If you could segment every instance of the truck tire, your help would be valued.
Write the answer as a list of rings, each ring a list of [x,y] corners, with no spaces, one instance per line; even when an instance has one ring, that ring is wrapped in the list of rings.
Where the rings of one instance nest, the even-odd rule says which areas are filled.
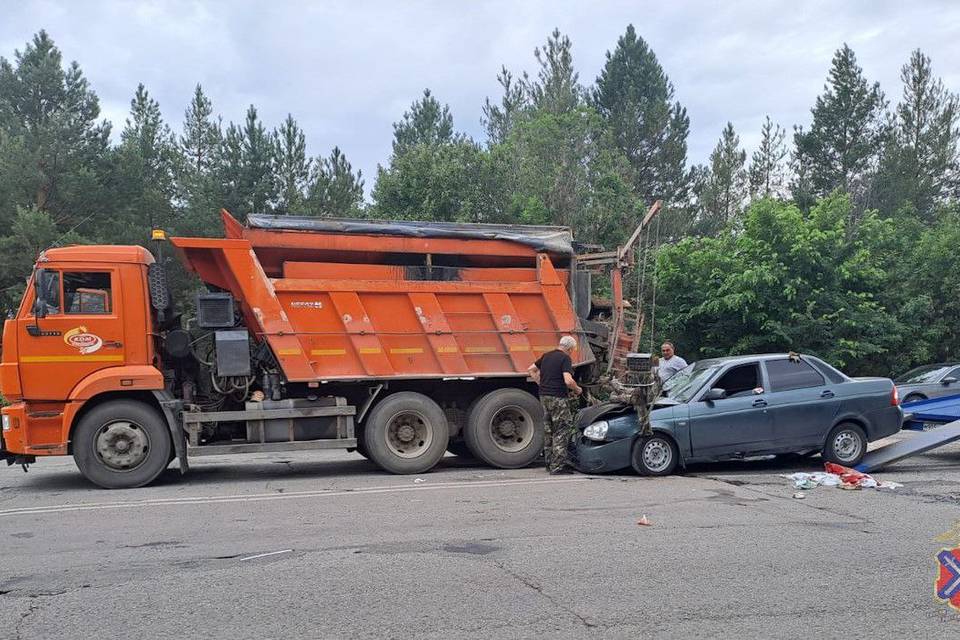
[[[115,400],[98,405],[83,416],[75,429],[72,439],[73,455],[78,468],[87,479],[103,488],[112,489],[142,487],[153,481],[169,464],[172,446],[169,429],[160,414],[148,405],[134,400]]]
[[[446,416],[440,406],[424,395],[413,392],[400,392],[386,397],[375,405],[367,419],[364,429],[364,444],[370,459],[386,471],[397,474],[424,473],[434,467],[443,456],[448,446],[449,434]]]
[[[535,397],[523,390],[510,388],[504,388],[487,393],[474,403],[468,415],[464,439],[474,456],[492,466],[507,469],[524,467],[533,462],[543,449],[544,435],[542,406]]]

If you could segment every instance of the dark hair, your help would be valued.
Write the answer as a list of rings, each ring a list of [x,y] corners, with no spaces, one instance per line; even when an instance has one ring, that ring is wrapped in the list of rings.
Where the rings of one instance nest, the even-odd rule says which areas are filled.
[[[661,346],[666,345],[668,345],[675,350],[675,346],[673,342],[668,340],[667,340],[663,342]]]

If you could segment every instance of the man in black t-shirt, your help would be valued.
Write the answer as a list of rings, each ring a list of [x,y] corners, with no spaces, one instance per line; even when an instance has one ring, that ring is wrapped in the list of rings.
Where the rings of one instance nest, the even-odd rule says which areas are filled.
[[[558,348],[541,356],[528,370],[532,378],[539,386],[539,393],[544,413],[544,457],[547,470],[552,474],[569,472],[569,445],[574,433],[573,417],[568,400],[570,391],[578,397],[583,391],[573,376],[573,367],[570,355],[577,347],[576,340],[571,336],[562,336]]]

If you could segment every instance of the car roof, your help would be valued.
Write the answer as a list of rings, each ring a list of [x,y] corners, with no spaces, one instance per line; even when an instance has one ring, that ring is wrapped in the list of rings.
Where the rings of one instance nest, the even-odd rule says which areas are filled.
[[[705,366],[713,366],[731,363],[741,362],[762,361],[782,359],[790,357],[791,353],[770,353],[768,354],[750,354],[712,358],[700,360],[697,364]],[[794,354],[804,357],[814,357],[801,354]]]

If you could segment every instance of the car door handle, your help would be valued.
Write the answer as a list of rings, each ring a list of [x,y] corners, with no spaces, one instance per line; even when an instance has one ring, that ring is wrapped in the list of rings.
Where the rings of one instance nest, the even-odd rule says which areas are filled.
[[[820,395],[821,398],[830,398],[834,397],[835,393],[830,390],[824,390]]]
[[[757,399],[759,400],[755,400],[752,404],[753,407],[766,407],[768,403],[764,400],[762,399]]]

